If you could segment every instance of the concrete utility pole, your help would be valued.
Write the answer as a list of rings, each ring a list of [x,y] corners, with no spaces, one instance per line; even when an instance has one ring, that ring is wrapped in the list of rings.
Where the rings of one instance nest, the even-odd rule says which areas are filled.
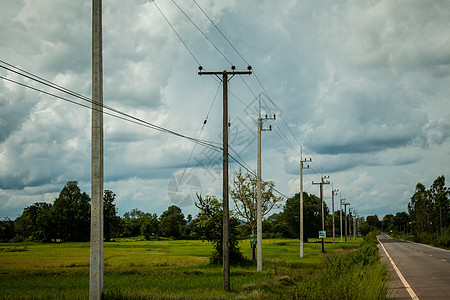
[[[310,157],[308,161],[306,158],[303,161],[302,154],[302,145],[300,148],[300,257],[303,257],[304,253],[304,234],[303,223],[304,219],[303,200],[303,169],[309,169],[309,165],[305,165],[302,163],[307,162],[311,162],[311,158]]]
[[[262,271],[262,200],[261,183],[262,179],[261,164],[261,131],[272,131],[271,126],[267,129],[262,128],[263,122],[265,120],[276,120],[275,114],[272,119],[272,117],[268,117],[266,113],[265,119],[261,118],[261,97],[259,94],[259,113],[257,125],[258,127],[257,140],[257,271]]]
[[[341,194],[340,196],[340,234],[341,242],[343,242],[343,224],[342,217],[343,219],[342,212],[342,207],[343,201],[347,200],[346,199],[341,197]]]
[[[316,183],[316,182],[313,181],[312,184],[319,184],[320,186],[320,192],[321,206],[322,224],[322,231],[325,231],[325,221],[324,210],[323,191],[323,185],[326,184],[330,184],[330,181],[325,181],[323,180],[329,178],[329,176],[322,176],[321,179],[321,181]],[[325,253],[324,244],[324,238],[322,238],[322,253]]]
[[[221,72],[202,72],[203,69],[200,65],[198,75],[215,75],[222,81],[223,87],[223,288],[226,292],[230,290],[230,272],[229,265],[230,267],[229,254],[229,203],[228,180],[228,86],[228,82],[235,75],[251,75],[251,67],[248,65],[248,71],[236,71],[234,66],[231,67],[232,71],[230,72],[225,70]],[[222,78],[218,77],[222,74]]]
[[[333,243],[335,243],[335,219],[334,202],[334,196],[338,194],[339,190],[340,189],[333,189],[333,185],[332,188],[332,216],[333,232]]]
[[[345,215],[345,242],[347,242],[347,234],[348,230],[347,219],[347,212],[346,208],[348,204],[349,205],[351,204],[347,202],[345,202],[341,204],[344,205]],[[344,198],[343,200],[345,200]]]
[[[356,240],[357,232],[357,216],[356,212],[353,213],[355,213],[353,222],[354,228],[354,240]]]
[[[89,294],[91,300],[97,299],[101,299],[103,290],[103,81],[102,58],[102,0],[93,0],[92,13],[92,114],[91,145],[91,222],[90,245],[90,290]]]
[[[351,241],[352,231],[352,214],[351,212],[352,208],[349,208],[349,213],[348,217],[349,225],[349,238]]]

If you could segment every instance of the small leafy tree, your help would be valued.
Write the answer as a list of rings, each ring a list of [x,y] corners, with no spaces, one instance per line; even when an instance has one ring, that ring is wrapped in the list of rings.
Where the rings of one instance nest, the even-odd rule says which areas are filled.
[[[110,242],[113,232],[117,227],[119,223],[120,219],[117,215],[117,210],[114,202],[116,198],[116,196],[113,192],[109,190],[105,190],[103,200],[104,222],[104,239],[106,242]]]
[[[222,204],[216,197],[207,195],[204,197],[197,195],[198,200],[195,204],[200,211],[196,218],[196,230],[198,235],[203,239],[213,243],[215,250],[212,255],[211,259],[211,263],[216,264],[222,263],[223,245],[223,213]],[[240,224],[236,217],[230,217],[229,223],[230,233],[229,231],[230,255],[230,264],[235,265],[246,260],[238,247],[239,244],[237,227]]]
[[[237,216],[245,220],[250,226],[252,235],[255,235],[257,224],[257,178],[248,173],[244,175],[240,169],[239,171],[234,173],[234,180],[233,187],[230,192],[231,197],[234,202]],[[273,181],[261,181],[261,196],[262,218],[266,215],[279,203],[283,200],[282,197],[274,196],[273,189],[275,185]],[[253,260],[255,257],[255,245],[252,243],[252,252]]]

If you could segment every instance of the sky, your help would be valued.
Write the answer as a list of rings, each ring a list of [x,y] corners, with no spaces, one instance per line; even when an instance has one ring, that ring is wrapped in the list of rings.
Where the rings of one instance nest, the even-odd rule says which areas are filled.
[[[406,210],[417,183],[421,182],[428,188],[438,176],[450,177],[450,0],[295,1],[233,0],[119,1],[103,1],[103,100],[105,105],[180,134],[220,144],[222,137],[222,86],[217,76],[197,75],[199,64],[207,71],[246,70],[249,64],[255,73],[249,75],[237,75],[229,80],[230,153],[246,167],[256,171],[256,138],[259,99],[262,115],[276,115],[276,121],[263,121],[265,129],[271,126],[273,131],[262,131],[262,178],[274,181],[277,189],[283,196],[290,197],[299,192],[299,166],[301,145],[303,158],[311,158],[310,169],[304,171],[304,190],[319,196],[319,186],[310,183],[320,181],[322,175],[330,176],[331,185],[324,185],[324,200],[331,207],[331,189],[339,189],[335,204],[337,210],[339,197],[345,198],[360,215],[382,215]],[[91,110],[0,78],[0,218],[18,218],[25,207],[37,202],[53,202],[68,180],[77,180],[82,190],[90,194],[90,160]],[[119,215],[136,208],[159,215],[173,204],[180,206],[185,215],[198,213],[194,203],[196,193],[222,196],[221,153],[186,139],[106,115],[104,119],[104,188],[114,191]],[[0,65],[11,64],[87,97],[91,97],[91,1],[23,0],[0,0]],[[79,99],[51,89],[1,67],[0,76],[82,103]],[[242,167],[230,160],[230,174]]]

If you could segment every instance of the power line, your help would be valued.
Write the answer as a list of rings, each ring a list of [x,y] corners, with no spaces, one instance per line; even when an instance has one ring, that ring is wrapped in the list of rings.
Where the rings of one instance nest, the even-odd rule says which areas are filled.
[[[197,2],[196,0],[193,0],[194,2],[197,6],[203,13],[213,25],[217,30],[224,38],[229,44],[236,52],[242,59],[247,65],[250,65],[240,53],[234,46],[230,41],[223,33],[218,27],[206,13],[200,6]]]
[[[214,145],[219,143],[197,139],[185,135],[165,128],[154,124],[121,111],[105,105],[100,106],[111,112],[103,112],[104,114],[136,124],[162,132],[174,135],[200,144],[206,147],[213,148],[220,150],[222,149],[218,146]],[[26,73],[31,75],[25,75],[22,73],[0,65],[1,68],[7,69],[17,74],[25,77],[54,89],[55,89],[92,104],[92,100],[75,92],[52,83],[50,81],[43,79],[38,80],[40,77],[28,72]],[[2,79],[21,86],[59,99],[83,107],[96,110],[90,106],[72,100],[43,90],[18,81],[5,77],[0,75],[1,80]]]
[[[175,29],[174,27],[162,11],[156,3],[156,1],[152,1],[160,13],[164,18],[169,25],[177,36],[187,50],[196,62],[198,66],[202,65],[200,63],[193,53]]]
[[[185,16],[197,29],[209,42],[224,58],[230,65],[234,65],[233,64],[224,54],[208,37],[195,23],[174,0],[171,1],[175,4],[175,5]]]

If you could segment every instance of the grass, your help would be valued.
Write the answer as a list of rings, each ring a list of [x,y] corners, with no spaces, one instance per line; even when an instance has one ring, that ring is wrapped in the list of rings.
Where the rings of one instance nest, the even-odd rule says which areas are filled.
[[[263,247],[263,272],[256,272],[256,264],[231,268],[231,294],[222,291],[222,266],[209,265],[209,257],[213,249],[212,245],[206,242],[198,241],[119,241],[104,244],[104,290],[106,299],[145,299],[149,298],[172,299],[209,299],[213,298],[236,299],[242,298],[259,299],[291,298],[297,296],[296,292],[304,283],[316,279],[326,267],[327,262],[352,253],[361,244],[362,239],[345,243],[326,243],[325,247],[327,254],[321,254],[321,242],[312,240],[304,245],[304,258],[299,257],[299,240],[281,239],[265,239]],[[84,299],[88,297],[89,289],[89,243],[42,244],[38,243],[17,243],[15,244],[0,244],[0,299]],[[245,256],[252,257],[249,239],[239,243]]]

